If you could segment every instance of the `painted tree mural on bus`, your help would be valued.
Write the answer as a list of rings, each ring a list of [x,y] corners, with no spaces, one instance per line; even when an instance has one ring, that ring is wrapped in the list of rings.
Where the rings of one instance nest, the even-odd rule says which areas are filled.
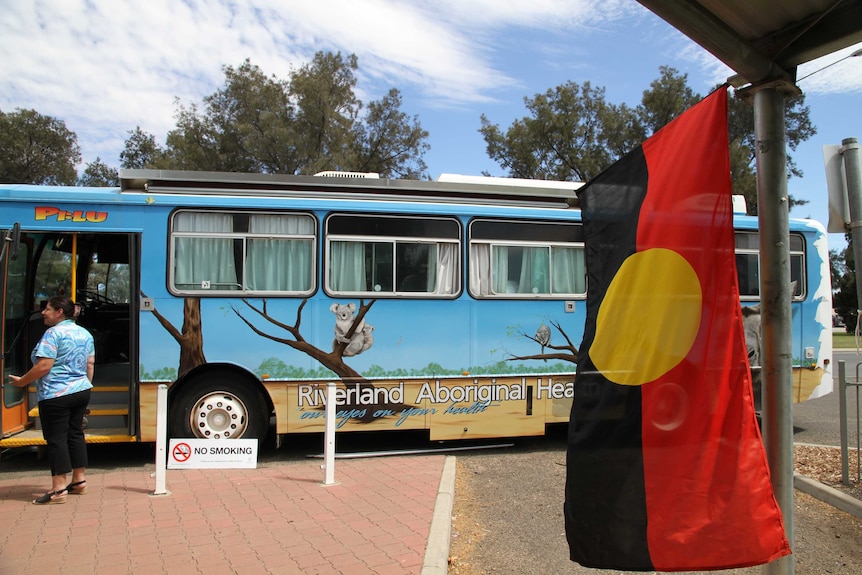
[[[271,340],[286,345],[313,358],[335,374],[342,382],[360,386],[361,390],[374,388],[372,383],[344,361],[345,356],[349,357],[363,351],[362,342],[369,341],[364,337],[370,337],[371,326],[365,323],[365,317],[376,301],[372,299],[367,303],[360,298],[358,310],[354,304],[334,304],[329,308],[336,315],[332,351],[326,351],[308,342],[302,335],[301,330],[302,312],[308,302],[308,298],[302,300],[297,309],[295,318],[292,324],[286,323],[270,315],[268,311],[267,299],[263,297],[261,306],[256,305],[243,297],[241,302],[273,326],[287,332],[290,337],[283,337],[271,334],[258,327],[242,314],[237,308],[232,306],[234,312],[254,333]],[[396,411],[411,407],[400,403],[379,405],[378,408]],[[373,421],[372,411],[370,411],[358,421]],[[357,407],[347,404],[344,408]],[[356,342],[361,344],[356,350]]]
[[[520,356],[512,355],[506,361],[536,360],[541,359],[545,361],[549,359],[577,363],[578,349],[566,332],[556,320],[548,320],[549,323],[558,331],[565,341],[565,345],[560,345],[552,343],[552,333],[550,329],[544,322],[540,324],[534,335],[530,335],[519,327],[515,329],[519,336],[533,341],[540,345],[540,353],[531,355]],[[552,352],[545,352],[546,349],[555,350]]]
[[[180,377],[194,368],[207,363],[203,349],[203,338],[201,318],[200,297],[184,297],[183,322],[180,331],[154,307],[152,313],[160,323],[177,342],[180,346],[180,358],[177,376]],[[141,292],[142,297],[147,298],[146,294]]]
[[[368,381],[358,372],[343,361],[344,356],[354,355],[349,349],[355,335],[366,327],[364,318],[376,300],[370,300],[367,304],[362,300],[355,316],[350,319],[349,324],[339,323],[338,315],[336,320],[335,337],[332,351],[325,351],[307,341],[302,335],[300,330],[303,310],[309,300],[303,299],[297,309],[295,320],[292,326],[275,318],[268,313],[266,297],[262,301],[262,305],[258,307],[245,298],[241,299],[244,304],[272,325],[287,332],[292,338],[281,337],[268,333],[257,327],[235,307],[231,306],[235,314],[251,329],[257,334],[273,341],[281,343],[310,356],[332,371],[344,382],[361,383]]]

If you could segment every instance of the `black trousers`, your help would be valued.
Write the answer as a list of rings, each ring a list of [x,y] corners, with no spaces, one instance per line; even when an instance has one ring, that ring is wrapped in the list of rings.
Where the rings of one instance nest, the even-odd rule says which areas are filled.
[[[84,391],[38,402],[43,435],[47,443],[48,456],[52,475],[61,475],[69,473],[73,468],[86,467],[88,462],[86,446],[83,428],[83,418],[90,399],[91,390]]]

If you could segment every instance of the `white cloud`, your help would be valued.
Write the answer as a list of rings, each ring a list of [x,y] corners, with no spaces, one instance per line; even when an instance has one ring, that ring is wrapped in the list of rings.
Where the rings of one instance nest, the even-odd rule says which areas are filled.
[[[797,73],[799,86],[807,94],[816,94],[820,95],[844,93],[849,94],[862,93],[862,55],[855,57],[850,57],[854,52],[862,49],[862,42],[800,66]]]
[[[648,11],[632,0],[315,0],[149,0],[141,3],[116,0],[0,0],[0,111],[27,108],[63,119],[78,136],[88,162],[97,156],[113,164],[129,130],[139,126],[161,139],[174,124],[175,97],[188,105],[224,86],[223,66],[238,66],[247,58],[266,73],[283,79],[321,50],[359,56],[359,97],[365,101],[378,98],[392,86],[410,94],[428,108],[470,107],[492,102],[505,90],[520,85],[522,79],[501,54],[516,42],[536,42],[536,38],[548,38],[543,44],[518,46],[536,56],[536,66],[554,67],[556,61],[548,54],[577,50],[578,57],[565,62],[562,73],[584,62],[592,66],[611,65],[592,52],[590,38],[632,16],[643,22]],[[860,90],[860,73],[847,73],[862,68],[861,62],[845,62],[812,77],[805,91],[823,89]],[[673,38],[671,46],[656,40],[671,60],[687,45],[694,59],[713,67],[717,83],[727,78],[727,69],[704,51],[694,48],[677,32],[655,24],[653,33]]]
[[[493,62],[494,45],[504,43],[507,30],[532,26],[554,28],[586,25],[621,10],[622,0],[608,2],[553,0],[455,0],[414,2],[390,0],[316,0],[206,0],[127,2],[112,0],[39,0],[16,2],[5,0],[0,20],[0,73],[4,85],[0,93],[0,109],[29,108],[63,119],[95,155],[105,158],[135,125],[161,137],[172,125],[176,98],[189,105],[223,85],[223,65],[238,66],[247,57],[267,73],[283,79],[320,49],[359,55],[360,96],[372,99],[361,92],[379,86],[411,86],[428,101],[473,103],[489,101],[493,91],[514,81]]]

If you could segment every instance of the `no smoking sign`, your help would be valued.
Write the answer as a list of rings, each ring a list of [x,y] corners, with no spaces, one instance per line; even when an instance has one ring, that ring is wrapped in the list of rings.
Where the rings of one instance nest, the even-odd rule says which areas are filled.
[[[167,465],[167,469],[212,468],[257,468],[258,441],[254,439],[210,440],[206,439],[171,439]]]
[[[185,442],[177,443],[172,447],[171,452],[171,456],[174,461],[178,463],[183,463],[187,462],[190,458],[192,454],[192,450],[190,446]]]

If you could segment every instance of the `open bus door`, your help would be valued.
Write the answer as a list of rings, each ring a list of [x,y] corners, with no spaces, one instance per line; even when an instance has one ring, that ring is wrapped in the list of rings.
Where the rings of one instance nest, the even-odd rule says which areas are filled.
[[[8,382],[8,374],[22,374],[27,370],[26,364],[22,365],[22,359],[17,351],[19,347],[16,342],[25,326],[27,314],[25,312],[26,272],[30,254],[30,247],[26,242],[21,242],[19,226],[16,222],[12,230],[2,231],[3,244],[0,250],[0,346],[0,373],[2,373],[2,397],[0,403],[0,429],[4,438],[24,430],[28,425],[28,399],[26,389],[13,386]]]
[[[96,351],[96,365],[85,435],[88,442],[110,443],[136,441],[136,392],[134,372],[137,350],[135,333],[137,308],[132,296],[137,290],[140,235],[125,233],[37,232],[26,230],[17,234],[17,258],[13,258],[11,252],[3,257],[0,335],[3,345],[3,395],[1,448],[44,444],[38,418],[35,385],[22,389],[6,384],[6,374],[24,374],[31,367],[29,355],[46,329],[40,312],[51,296],[70,295],[79,306],[80,311],[76,321],[93,335]]]

